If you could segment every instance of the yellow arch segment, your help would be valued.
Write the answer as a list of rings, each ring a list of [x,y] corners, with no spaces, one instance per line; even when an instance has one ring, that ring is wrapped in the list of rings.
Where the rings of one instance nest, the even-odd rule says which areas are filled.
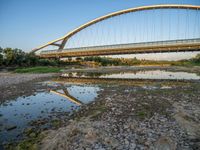
[[[185,9],[200,9],[200,6],[196,5],[187,5],[171,4],[163,4],[159,5],[156,5],[144,6],[133,8],[128,9],[119,11],[102,16],[86,23],[73,30],[62,37],[58,39],[48,42],[48,43],[37,48],[32,50],[32,52],[35,52],[50,45],[55,43],[59,41],[66,40],[73,36],[73,35],[86,28],[89,26],[90,26],[106,19],[116,16],[132,12],[145,10],[154,9],[170,8]]]
[[[50,91],[50,92],[58,95],[66,98],[70,101],[80,106],[81,105],[83,104],[77,100],[74,98],[73,98],[70,96],[63,94],[62,93],[51,90]]]

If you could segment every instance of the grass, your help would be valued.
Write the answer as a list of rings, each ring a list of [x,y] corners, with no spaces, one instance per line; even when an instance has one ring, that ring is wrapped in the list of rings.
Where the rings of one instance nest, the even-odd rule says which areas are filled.
[[[56,67],[50,67],[46,66],[44,67],[40,66],[42,67],[37,67],[23,68],[19,68],[14,71],[16,73],[56,73],[60,72],[62,68]]]
[[[141,111],[137,113],[137,117],[138,116],[142,118],[144,118],[146,115],[146,113],[142,111]]]

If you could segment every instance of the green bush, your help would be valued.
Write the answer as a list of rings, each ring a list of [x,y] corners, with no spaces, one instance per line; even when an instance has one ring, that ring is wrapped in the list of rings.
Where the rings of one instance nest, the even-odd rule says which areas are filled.
[[[59,71],[63,68],[56,67],[52,67],[42,66],[44,67],[40,66],[42,67],[38,67],[24,68],[20,68],[15,70],[14,72],[17,73],[54,73],[61,72]]]
[[[0,67],[3,63],[3,56],[0,52]]]
[[[4,49],[0,48],[0,66],[4,65],[5,66],[25,67],[38,66],[55,66],[68,64],[57,59],[51,59],[53,60],[46,59],[42,59],[35,55],[36,54],[30,53],[26,53],[19,49],[6,48]]]
[[[200,63],[200,54],[197,54],[195,58],[193,59],[192,60],[196,63]]]
[[[92,61],[100,63],[102,66],[115,65],[121,65],[119,60],[105,57],[86,57],[85,56],[84,61]]]

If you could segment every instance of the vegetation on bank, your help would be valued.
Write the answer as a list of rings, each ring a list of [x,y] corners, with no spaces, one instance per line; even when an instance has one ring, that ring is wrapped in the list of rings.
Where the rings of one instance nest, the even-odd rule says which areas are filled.
[[[39,66],[40,67],[36,67],[24,68],[19,68],[14,71],[16,73],[56,73],[60,72],[62,68],[60,67],[53,67]]]
[[[122,66],[129,65],[127,66],[142,65],[170,65],[183,66],[200,65],[200,55],[199,53],[196,57],[188,60],[172,61],[164,61],[146,60],[141,60],[134,58],[119,58],[101,57],[85,57],[84,60],[85,61],[95,62],[98,63],[99,66]]]
[[[188,63],[190,65],[196,65],[200,66],[200,54],[197,54],[196,57],[195,57],[191,59],[186,61],[187,62],[186,65]]]
[[[17,68],[17,69],[13,71],[16,73],[55,73],[59,72],[67,65],[76,65],[81,63],[79,62],[73,62],[71,61],[65,62],[58,59],[42,59],[32,53],[26,53],[23,51],[19,49],[6,48],[4,49],[0,48],[0,67],[3,68]]]
[[[0,67],[26,67],[43,66],[61,66],[66,65],[77,64],[74,62],[65,62],[58,59],[42,59],[37,56],[33,53],[27,53],[19,49],[5,48],[6,49],[0,48]]]
[[[60,67],[68,65],[73,65],[94,66],[125,66],[146,65],[165,65],[186,66],[195,66],[200,65],[200,54],[199,54],[194,58],[188,60],[172,61],[165,61],[145,60],[141,60],[134,58],[121,58],[99,57],[92,57],[78,58],[75,60],[70,60],[63,61],[59,59],[42,59],[32,53],[26,53],[23,51],[19,49],[5,48],[4,49],[0,48],[0,67],[13,67],[20,68],[15,71],[15,72],[22,73],[43,73],[54,72],[58,72],[60,71]],[[48,67],[44,67],[44,66],[48,66]]]

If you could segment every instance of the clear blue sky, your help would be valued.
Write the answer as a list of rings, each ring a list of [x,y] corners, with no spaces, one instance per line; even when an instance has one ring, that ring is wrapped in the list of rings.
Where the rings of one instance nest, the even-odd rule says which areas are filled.
[[[128,8],[139,6],[155,4],[172,3],[187,4],[191,4],[200,5],[200,0],[0,0],[0,46],[4,48],[6,47],[19,48],[28,51],[33,48],[40,46],[42,44],[60,37],[66,34],[66,33],[82,24],[95,18],[106,14],[112,12]]]

